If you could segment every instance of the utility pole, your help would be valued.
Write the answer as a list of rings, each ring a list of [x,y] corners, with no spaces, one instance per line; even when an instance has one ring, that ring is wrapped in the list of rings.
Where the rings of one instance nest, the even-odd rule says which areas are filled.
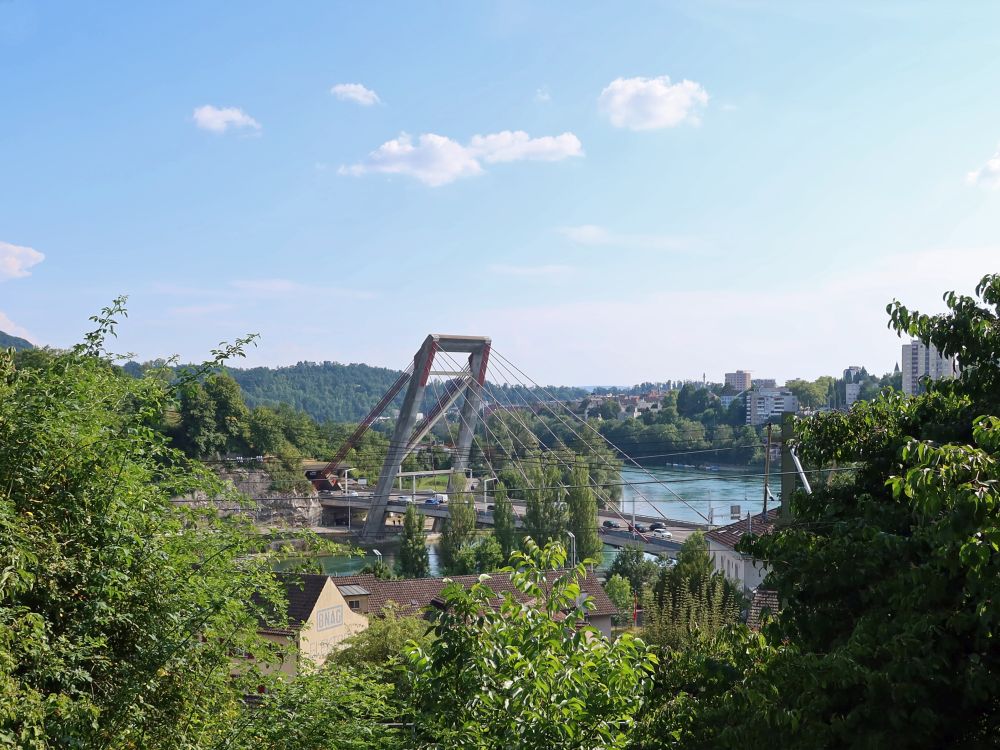
[[[762,514],[766,524],[766,519],[769,490],[769,471],[770,465],[771,443],[772,424],[768,421],[767,428],[767,434],[765,460],[763,491],[763,509]]]
[[[786,519],[792,517],[791,502],[791,497],[796,488],[797,482],[797,472],[791,452],[790,445],[794,436],[793,415],[790,411],[783,414],[781,434],[782,445],[781,462],[781,513]]]

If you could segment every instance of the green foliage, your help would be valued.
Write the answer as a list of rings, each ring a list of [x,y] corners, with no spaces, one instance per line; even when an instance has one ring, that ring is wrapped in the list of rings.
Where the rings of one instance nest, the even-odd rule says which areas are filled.
[[[567,527],[568,515],[565,500],[566,491],[562,484],[562,476],[557,467],[550,465],[543,470],[539,465],[533,465],[525,471],[530,489],[523,491],[526,497],[524,523],[525,530],[528,535],[543,542],[558,541],[562,538]]]
[[[369,670],[378,675],[380,682],[393,684],[402,690],[406,675],[402,668],[406,662],[405,650],[413,644],[425,646],[430,643],[428,622],[417,617],[400,615],[397,607],[390,601],[377,616],[370,616],[367,628],[349,637],[338,650],[332,653],[328,661],[349,668],[355,672]]]
[[[608,576],[620,575],[628,581],[633,592],[640,594],[654,581],[662,567],[655,562],[646,558],[645,552],[638,546],[625,546],[618,551],[608,570]]]
[[[0,349],[4,350],[11,349],[16,352],[17,351],[29,350],[34,348],[32,344],[25,339],[0,331]]]
[[[380,556],[375,561],[367,564],[359,570],[359,574],[369,574],[384,580],[392,580],[396,578],[395,572]]]
[[[406,578],[418,578],[428,576],[430,570],[428,552],[426,546],[426,535],[424,530],[425,518],[414,506],[409,505],[405,514],[401,544],[397,565],[399,576]]]
[[[262,703],[248,714],[247,723],[239,728],[235,741],[221,746],[233,750],[263,750],[267,748],[280,748],[284,750],[317,750],[322,747],[340,750],[390,750],[404,747],[399,730],[389,726],[396,717],[396,710],[392,703],[393,687],[384,683],[380,672],[371,673],[365,670],[348,668],[337,662],[328,664],[319,671],[298,676],[293,680],[276,684],[264,697]]]
[[[459,555],[462,548],[470,544],[475,537],[476,521],[476,513],[472,497],[466,494],[461,494],[450,498],[448,503],[449,515],[445,521],[439,544],[438,551],[443,569],[449,573],[455,573],[465,567],[465,563],[459,563]]]
[[[493,533],[501,549],[501,556],[504,562],[508,559],[515,546],[517,537],[515,518],[512,505],[508,497],[506,486],[501,482],[497,482],[493,494],[494,499],[493,522]]]
[[[603,557],[603,545],[598,530],[598,510],[596,498],[593,489],[588,485],[589,473],[585,465],[581,464],[574,467],[569,476],[570,485],[566,498],[568,513],[568,529],[575,535],[577,560],[585,561],[592,560],[599,564]]]
[[[812,494],[796,493],[790,501],[793,518],[767,536],[741,541],[743,551],[770,563],[767,584],[777,590],[783,609],[759,636],[724,627],[714,641],[696,644],[667,660],[660,707],[649,714],[649,730],[636,738],[641,747],[679,746],[662,738],[680,737],[682,747],[899,747],[920,748],[992,746],[1000,723],[1000,685],[993,677],[1000,668],[996,635],[1000,627],[1000,499],[1000,276],[987,276],[977,288],[978,300],[947,293],[948,314],[929,317],[895,303],[888,308],[895,328],[961,357],[960,378],[931,383],[927,394],[911,399],[890,391],[846,414],[822,414],[797,424],[796,439],[801,454],[815,473]]]
[[[614,620],[616,625],[626,625],[632,623],[632,614],[635,603],[633,592],[628,580],[619,574],[614,574],[609,577],[604,586],[605,591],[617,610]]]
[[[266,558],[256,556],[256,535],[238,522],[174,507],[170,497],[198,490],[236,502],[215,477],[170,447],[155,427],[173,395],[160,377],[125,377],[104,352],[104,340],[123,311],[121,299],[96,319],[97,327],[73,352],[54,354],[41,367],[16,369],[8,353],[0,353],[0,658],[0,745],[35,748],[63,747],[154,748],[205,746],[226,735],[243,709],[240,696],[271,680],[250,668],[233,676],[232,653],[248,653],[261,665],[274,661],[273,649],[256,633],[259,608],[280,598]]]
[[[444,607],[434,614],[433,628],[436,638],[429,646],[410,649],[410,684],[416,712],[417,740],[422,746],[460,748],[588,749],[625,747],[635,714],[641,709],[655,658],[641,641],[626,634],[612,642],[585,623],[585,609],[578,604],[583,566],[552,577],[546,574],[565,565],[565,549],[554,543],[542,549],[526,538],[525,553],[514,552],[511,580],[534,604],[523,605],[506,593],[498,609],[494,607],[496,596],[485,579],[467,591],[456,583],[443,590]]]

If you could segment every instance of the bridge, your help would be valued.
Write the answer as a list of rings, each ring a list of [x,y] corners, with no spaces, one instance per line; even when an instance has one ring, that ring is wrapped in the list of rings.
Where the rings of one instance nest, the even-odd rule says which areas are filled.
[[[310,475],[316,489],[323,490],[321,502],[327,508],[364,506],[365,512],[359,537],[366,541],[387,533],[386,518],[405,513],[408,503],[398,501],[398,490],[393,489],[404,460],[416,451],[441,419],[454,439],[447,491],[466,491],[468,487],[454,488],[454,478],[469,471],[473,446],[477,451],[477,459],[485,465],[483,482],[498,481],[499,475],[494,462],[521,475],[520,490],[567,492],[572,489],[563,485],[539,487],[528,476],[541,477],[537,468],[556,467],[565,478],[574,468],[584,467],[566,447],[572,444],[583,449],[588,461],[603,461],[607,470],[620,465],[608,456],[618,456],[658,483],[683,504],[685,499],[606,439],[594,426],[528,377],[513,362],[493,350],[489,337],[429,334],[395,383],[362,421],[325,468]],[[670,552],[694,529],[707,527],[707,517],[704,524],[656,516],[625,517],[605,485],[589,484],[603,509],[597,521],[606,543],[639,543],[653,550]],[[375,490],[353,497],[347,494],[349,469],[343,462],[371,426],[400,394],[404,394]],[[627,526],[632,517],[637,523],[663,522],[674,538],[664,539],[604,527],[605,520]],[[437,523],[450,515],[446,506],[420,504],[420,511]],[[477,508],[477,523],[485,527],[493,524],[488,502]],[[544,416],[540,423],[550,435],[535,436],[524,417]],[[661,512],[634,484],[631,491],[651,509]],[[420,411],[428,395],[435,398],[426,417]],[[514,503],[519,526],[524,512],[523,504]],[[458,419],[456,425],[448,425],[449,414]],[[415,483],[410,495],[418,497]],[[547,444],[564,450],[545,449]]]
[[[648,552],[674,557],[683,542],[692,532],[701,528],[698,524],[681,521],[673,521],[665,525],[667,531],[671,533],[673,539],[661,539],[649,533],[633,533],[624,528],[607,528],[602,525],[606,521],[621,522],[617,513],[599,510],[598,515],[599,532],[603,542],[614,547],[639,546]],[[416,505],[422,515],[432,520],[435,530],[450,514],[448,505],[428,505],[423,502],[434,494],[425,492],[417,495],[417,501],[413,503],[392,498],[385,504],[387,515],[403,516],[410,505]],[[321,497],[320,502],[324,508],[346,511],[345,518],[355,511],[371,512],[373,493],[360,493],[353,496],[345,494]],[[493,527],[492,497],[488,496],[486,502],[478,497],[475,503],[477,527]],[[513,502],[516,528],[523,528],[522,518],[524,511],[523,503]],[[636,523],[648,524],[657,522],[664,523],[660,517],[635,515]],[[402,527],[397,525],[385,525],[382,533],[398,533]]]

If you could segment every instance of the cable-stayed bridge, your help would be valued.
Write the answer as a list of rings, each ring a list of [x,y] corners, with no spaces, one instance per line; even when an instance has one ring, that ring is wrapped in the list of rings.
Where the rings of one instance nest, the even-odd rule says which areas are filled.
[[[369,540],[385,533],[387,515],[405,512],[406,506],[394,488],[404,460],[420,448],[423,441],[442,420],[453,441],[448,491],[467,491],[453,485],[454,477],[468,472],[474,455],[484,483],[498,479],[500,469],[517,472],[528,490],[550,489],[530,480],[529,475],[537,479],[540,462],[570,471],[579,460],[588,464],[591,471],[617,472],[621,461],[637,469],[708,523],[707,519],[664,482],[608,441],[597,429],[492,347],[488,336],[428,335],[398,379],[347,439],[326,467],[312,476],[316,486],[347,488],[344,478],[348,469],[343,463],[377,419],[381,418],[402,392],[403,398],[375,490],[360,497],[325,497],[322,502],[331,507],[343,504],[368,506],[360,537]],[[617,519],[623,524],[658,521],[670,528],[688,530],[704,525],[669,518],[633,484],[624,483],[659,516],[627,516],[618,506],[609,483],[588,482],[607,520]],[[431,518],[448,516],[448,507],[421,505],[421,511]],[[641,533],[637,541],[670,547],[676,543]],[[542,434],[537,436],[526,420],[527,413],[539,416]],[[492,525],[492,516],[485,504],[478,519],[482,525]],[[434,405],[425,416],[419,411],[429,395]],[[585,455],[576,458],[567,448],[575,448]],[[605,538],[620,532],[608,528]]]

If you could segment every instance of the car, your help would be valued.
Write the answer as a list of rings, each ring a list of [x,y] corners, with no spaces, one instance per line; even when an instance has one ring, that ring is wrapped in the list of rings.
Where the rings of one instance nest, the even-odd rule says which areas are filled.
[[[488,505],[487,506],[487,511],[491,511],[495,510],[495,506],[494,504],[490,504]]]
[[[604,528],[612,529],[616,529],[621,528],[621,524],[614,520],[604,520],[602,524]]]
[[[400,496],[392,498],[394,502],[405,503],[413,503],[414,501],[412,496]]]
[[[424,505],[433,506],[438,506],[442,505],[441,500],[435,497],[431,497],[424,500]]]
[[[667,528],[665,524],[660,522],[651,523],[649,527],[650,531],[654,531],[665,529]]]
[[[652,536],[658,539],[668,540],[672,539],[672,533],[664,529],[657,529],[652,532]]]
[[[646,533],[650,530],[645,524],[641,523],[635,523],[634,525],[630,523],[629,526],[629,530],[638,533]]]
[[[350,491],[346,493],[347,496],[352,497],[357,497],[359,492],[355,491]]]

